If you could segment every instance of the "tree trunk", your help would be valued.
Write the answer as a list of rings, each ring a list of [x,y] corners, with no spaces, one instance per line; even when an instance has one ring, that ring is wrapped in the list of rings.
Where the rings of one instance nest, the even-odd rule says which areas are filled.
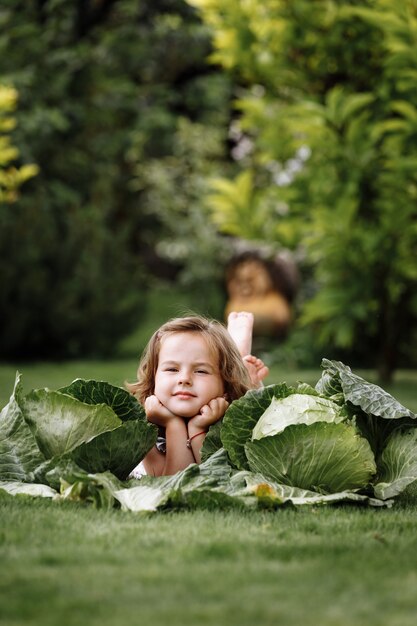
[[[382,387],[392,383],[394,373],[396,368],[397,356],[397,351],[394,345],[389,345],[389,342],[385,342],[385,345],[382,345],[381,348],[377,366],[378,380]]]

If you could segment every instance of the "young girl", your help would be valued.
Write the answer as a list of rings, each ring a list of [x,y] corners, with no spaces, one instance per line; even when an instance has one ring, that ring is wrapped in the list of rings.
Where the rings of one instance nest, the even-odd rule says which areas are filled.
[[[260,359],[250,355],[252,336],[253,316],[249,313],[230,313],[227,330],[221,323],[198,316],[192,316],[172,319],[159,328],[150,339],[139,364],[138,373],[138,382],[126,386],[144,406],[148,421],[157,425],[164,436],[158,438],[158,442],[132,474],[171,475],[193,463],[201,461],[200,450],[209,427],[222,418],[230,402],[242,396],[248,389],[260,386],[264,377],[268,374],[268,369]]]

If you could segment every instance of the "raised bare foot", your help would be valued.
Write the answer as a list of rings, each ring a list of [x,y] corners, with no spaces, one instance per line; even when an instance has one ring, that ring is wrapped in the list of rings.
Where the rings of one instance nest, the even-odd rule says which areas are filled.
[[[263,380],[269,373],[269,369],[262,360],[252,355],[246,355],[243,359],[245,365],[248,371],[252,384],[254,388],[258,388],[263,386]]]
[[[252,346],[252,336],[254,317],[252,313],[246,312],[231,312],[228,317],[228,321],[227,328],[229,333],[236,344],[242,357],[250,355]]]

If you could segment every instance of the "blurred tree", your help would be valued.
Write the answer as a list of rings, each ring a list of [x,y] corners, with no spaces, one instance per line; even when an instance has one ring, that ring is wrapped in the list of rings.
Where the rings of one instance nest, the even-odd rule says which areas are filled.
[[[211,245],[215,229],[203,233],[196,192],[188,188],[190,179],[200,178],[208,161],[221,161],[227,136],[221,137],[218,128],[225,128],[229,97],[229,79],[205,63],[211,46],[208,29],[184,0],[161,0],[154,4],[131,0],[92,0],[72,2],[65,0],[20,1],[4,0],[0,10],[0,73],[5,84],[14,84],[20,95],[14,141],[19,147],[22,161],[39,163],[40,174],[30,182],[14,207],[2,210],[0,240],[0,284],[0,355],[4,358],[108,354],[115,350],[118,341],[137,325],[146,305],[146,293],[154,275],[171,277],[179,271],[186,277],[190,267],[194,281],[202,271],[213,286],[220,257]],[[214,128],[217,147],[207,150],[203,140],[194,144],[186,166],[181,164],[184,134],[210,135]],[[187,241],[190,248],[172,262],[172,250],[162,242]],[[205,236],[205,263],[195,264],[196,248],[191,250],[191,241],[198,245]],[[174,218],[173,200],[182,196],[182,217],[189,220],[186,233],[183,220]],[[190,193],[193,205],[188,207]]]
[[[417,280],[416,246],[417,190],[417,0],[408,0],[397,4],[384,0],[294,0],[189,0],[190,4],[200,8],[203,18],[212,27],[215,50],[212,59],[226,67],[241,86],[241,97],[235,102],[238,114],[235,153],[244,170],[233,180],[215,180],[210,200],[215,221],[226,232],[274,241],[303,249],[315,280],[315,294],[303,305],[302,322],[313,327],[322,346],[336,346],[342,356],[359,360],[362,365],[378,367],[381,380],[388,382],[397,366],[416,362]]]
[[[209,181],[212,176],[219,173],[219,163],[224,159],[225,143],[225,120],[217,127],[208,128],[206,124],[195,122],[181,115],[177,122],[172,152],[164,157],[143,160],[137,158],[132,187],[142,191],[141,201],[144,213],[149,216],[158,216],[162,229],[148,229],[147,238],[149,249],[160,262],[164,260],[176,278],[176,282],[190,292],[190,307],[218,317],[223,315],[224,303],[223,290],[218,287],[224,284],[224,267],[231,254],[230,246],[218,233],[202,200],[209,192]],[[135,151],[134,146],[131,153],[134,159]]]
[[[16,201],[19,187],[26,181],[38,173],[38,169],[36,165],[32,164],[27,164],[17,168],[11,164],[20,156],[17,148],[11,143],[10,133],[15,127],[15,119],[12,114],[15,109],[17,100],[17,94],[16,90],[9,86],[0,85],[0,203],[10,203]]]

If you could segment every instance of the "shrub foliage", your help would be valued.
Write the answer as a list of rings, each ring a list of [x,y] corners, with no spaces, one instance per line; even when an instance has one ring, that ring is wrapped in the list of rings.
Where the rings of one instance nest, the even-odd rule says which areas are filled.
[[[120,339],[138,324],[146,304],[146,293],[153,275],[172,275],[169,249],[160,243],[176,239],[193,240],[192,226],[186,233],[179,230],[184,220],[170,218],[171,202],[180,188],[182,218],[189,218],[187,191],[183,183],[195,170],[194,162],[180,173],[173,188],[169,173],[177,166],[181,119],[185,119],[189,127],[206,128],[217,127],[228,98],[227,81],[204,62],[211,46],[208,33],[193,9],[180,0],[145,3],[128,0],[15,2],[6,0],[1,8],[0,72],[6,85],[13,85],[19,94],[14,141],[19,148],[21,163],[37,163],[40,174],[25,186],[25,191],[13,206],[1,206],[0,251],[1,312],[0,327],[1,358],[68,356],[111,353]],[[174,263],[174,270],[185,267],[191,252],[186,251]],[[222,138],[205,159],[222,157]],[[200,221],[198,212],[194,208],[196,237],[198,243]],[[212,253],[206,244],[206,257]],[[202,271],[211,265],[203,263]]]

